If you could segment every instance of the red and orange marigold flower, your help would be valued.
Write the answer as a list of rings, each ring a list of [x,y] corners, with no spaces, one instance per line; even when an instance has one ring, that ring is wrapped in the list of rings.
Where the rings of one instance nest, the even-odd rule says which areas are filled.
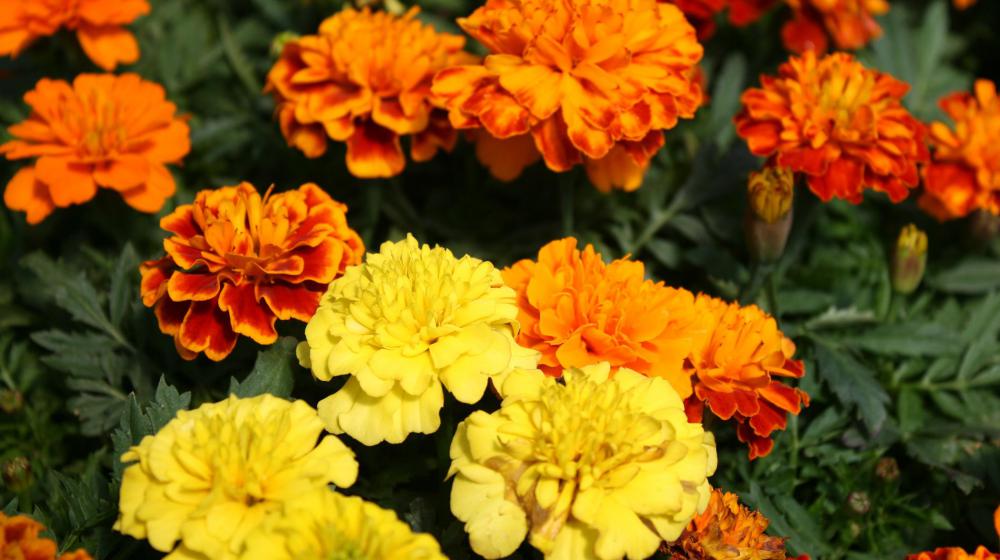
[[[495,139],[518,142],[520,156],[532,155],[531,147],[552,171],[562,172],[585,162],[593,181],[602,189],[637,187],[636,170],[644,169],[655,151],[663,144],[663,131],[674,127],[680,118],[691,118],[701,103],[702,91],[694,72],[703,52],[693,29],[676,6],[649,0],[570,0],[555,2],[539,0],[490,0],[458,24],[491,52],[481,64],[459,65],[437,73],[432,91],[444,100],[456,129],[484,128]],[[479,154],[489,168],[505,168],[510,175],[530,159],[514,165],[504,162],[510,156],[505,142],[497,142],[495,150],[479,150]],[[593,170],[602,164],[611,167],[598,174]]]
[[[320,26],[318,35],[307,35],[286,43],[280,58],[268,75],[267,88],[277,100],[277,114],[282,132],[289,144],[311,158],[324,155],[329,139],[347,144],[346,163],[351,174],[364,178],[389,177],[402,173],[406,162],[400,139],[405,136],[410,140],[410,157],[415,161],[428,161],[441,149],[451,150],[458,135],[449,123],[446,112],[438,107],[430,95],[431,80],[437,70],[475,59],[464,51],[465,37],[438,32],[416,19],[417,9],[412,9],[402,16],[349,8],[326,19]]]
[[[940,106],[955,124],[951,129],[945,123],[935,122],[930,125],[930,143],[933,149],[933,160],[923,169],[924,193],[920,199],[921,206],[940,220],[963,217],[978,209],[994,215],[1000,215],[1000,101],[994,83],[988,80],[976,80],[974,93],[959,92],[947,96],[940,101]]]
[[[777,321],[754,305],[745,307],[700,294],[695,302],[695,315],[708,319],[711,324],[694,338],[694,344],[688,361],[690,386],[678,391],[683,396],[689,396],[686,405],[690,421],[702,421],[705,404],[720,419],[736,421],[738,439],[748,444],[750,459],[768,455],[773,447],[772,432],[785,429],[787,413],[796,414],[809,403],[809,396],[805,392],[781,383],[780,378],[801,378],[804,374],[803,362],[793,359],[795,344],[778,330]]]
[[[130,206],[142,212],[156,213],[175,190],[175,182],[166,165],[179,163],[190,150],[189,129],[185,121],[175,115],[176,107],[166,100],[163,88],[136,75],[84,74],[76,77],[72,84],[59,80],[42,79],[23,99],[33,110],[28,119],[8,128],[13,139],[0,146],[0,153],[12,160],[33,158],[33,163],[17,172],[5,189],[4,201],[10,209],[26,212],[28,223],[36,224],[57,208],[85,203],[96,196],[98,186],[117,191]]]
[[[692,293],[644,279],[644,264],[623,258],[606,264],[591,244],[580,250],[574,237],[550,242],[538,252],[537,261],[525,259],[504,270],[504,281],[517,292],[518,322],[522,325],[516,342],[541,353],[539,368],[549,375],[559,375],[564,368],[576,368],[608,361],[613,368],[625,367],[647,375],[666,378],[673,385],[685,385],[683,363],[693,344],[690,324],[697,323]]]
[[[740,503],[736,495],[714,488],[705,511],[695,516],[678,540],[664,546],[666,555],[673,560],[720,560],[724,559],[759,560],[786,560],[785,538],[766,536],[769,520],[760,513],[749,509]]]
[[[699,39],[706,39],[714,33],[716,14],[728,9],[728,22],[736,26],[746,26],[756,21],[767,11],[775,5],[778,0],[662,0],[676,5],[697,30]]]
[[[24,515],[8,516],[0,511],[0,560],[91,560],[91,556],[83,549],[57,555],[57,544],[50,539],[38,537],[45,528],[42,524]]]
[[[799,53],[811,50],[821,54],[828,51],[830,39],[837,50],[855,50],[863,47],[873,40],[881,36],[882,30],[873,17],[889,12],[889,0],[785,0],[795,15],[782,27],[782,39],[787,49]]]
[[[359,235],[346,224],[346,208],[311,182],[295,190],[261,196],[251,184],[244,184],[199,192],[193,204],[183,205],[162,219],[159,225],[173,235],[164,241],[165,257],[145,262],[140,268],[142,300],[147,307],[154,307],[161,331],[173,337],[180,356],[192,360],[202,351],[210,360],[222,360],[232,351],[239,335],[248,336],[261,345],[276,341],[275,320],[309,321],[329,283],[349,266],[360,262],[364,248]]]
[[[991,552],[984,546],[978,546],[974,553],[968,553],[964,549],[956,547],[941,547],[931,551],[908,555],[905,560],[1000,560],[1000,553]],[[999,537],[1000,535],[1000,507],[997,507],[993,514],[994,523],[994,527]]]
[[[928,160],[924,126],[910,114],[900,101],[910,87],[891,76],[866,68],[847,53],[835,53],[819,58],[810,50],[800,57],[794,57],[780,66],[778,76],[761,76],[762,88],[750,88],[742,96],[743,110],[735,118],[738,135],[743,136],[753,154],[775,158],[777,164],[805,175],[809,188],[824,201],[837,197],[860,204],[865,189],[885,192],[894,203],[903,200],[919,182],[918,165]]]
[[[128,64],[136,62],[139,57],[139,46],[133,34],[123,27],[151,10],[147,0],[3,0],[0,4],[0,56],[15,56],[38,38],[52,35],[62,28],[74,31],[83,50],[93,62],[104,70],[111,71],[120,63]]]

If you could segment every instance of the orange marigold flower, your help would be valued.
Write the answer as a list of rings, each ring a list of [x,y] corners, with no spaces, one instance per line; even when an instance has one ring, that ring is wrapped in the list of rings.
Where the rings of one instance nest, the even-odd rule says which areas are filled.
[[[31,43],[40,37],[52,35],[61,28],[75,31],[81,46],[89,58],[102,69],[112,71],[119,63],[130,64],[139,59],[139,46],[133,34],[121,27],[150,12],[150,6],[147,0],[4,0],[0,9],[0,56],[16,56]]]
[[[722,420],[736,420],[738,438],[749,445],[749,457],[753,459],[769,454],[773,447],[772,432],[785,428],[787,413],[798,414],[803,406],[809,406],[809,395],[799,389],[787,386],[775,378],[801,378],[804,374],[803,362],[793,359],[795,344],[779,331],[776,320],[754,305],[745,307],[700,294],[694,303],[695,315],[708,318],[712,324],[696,336],[688,363],[691,386],[679,391],[682,396],[691,395],[686,402],[690,421],[701,421],[706,403],[711,411]]]
[[[990,552],[986,547],[979,546],[974,553],[968,553],[964,549],[955,547],[944,547],[938,548],[931,552],[921,552],[917,554],[907,555],[906,560],[1000,560],[1000,554]]]
[[[738,497],[734,494],[714,489],[705,510],[694,518],[679,538],[673,543],[666,545],[666,554],[674,560],[713,560],[720,559],[761,560],[786,560],[785,539],[777,537],[770,537],[764,534],[770,522],[761,513],[751,510],[739,503]]]
[[[549,168],[560,173],[580,164],[611,157],[615,168],[619,168],[624,153],[611,151],[618,146],[633,159],[632,166],[645,167],[652,153],[663,144],[662,131],[675,127],[679,118],[691,118],[702,101],[702,91],[693,72],[703,53],[694,30],[677,7],[652,0],[568,0],[562,3],[539,0],[489,0],[468,18],[459,19],[459,25],[491,51],[482,63],[457,66],[440,71],[434,79],[433,92],[445,102],[455,128],[484,128],[494,137],[503,140],[528,136]],[[487,165],[492,169],[506,154],[502,151],[489,156]],[[627,175],[616,182],[628,182]]]
[[[1000,216],[1000,101],[994,83],[988,80],[976,80],[973,93],[959,92],[947,96],[940,101],[940,108],[955,122],[952,129],[940,121],[930,124],[930,142],[933,149],[933,160],[923,169],[924,193],[920,199],[921,206],[940,220],[963,217],[976,210],[982,210]]]
[[[90,201],[100,187],[116,190],[130,206],[142,212],[156,213],[175,190],[175,181],[165,165],[179,163],[190,149],[189,128],[185,121],[175,116],[176,106],[166,100],[163,88],[158,84],[142,80],[138,75],[84,74],[76,77],[72,84],[59,80],[42,79],[23,98],[33,111],[28,119],[7,129],[14,139],[0,146],[0,152],[10,160],[36,158],[33,165],[21,169],[8,184],[3,199],[10,209],[27,212],[27,221],[32,224],[40,222],[57,207],[65,207]]]
[[[272,92],[277,102],[277,115],[286,141],[312,159],[324,155],[328,139],[347,143],[346,164],[353,175],[364,178],[387,177],[399,174],[406,167],[399,137],[410,136],[410,157],[415,161],[428,161],[442,148],[450,151],[458,137],[444,110],[439,109],[429,93],[434,73],[447,66],[475,60],[463,50],[465,37],[440,32],[416,19],[417,7],[402,15],[348,8],[328,18],[321,24],[318,35],[309,35],[287,42],[278,61],[269,73],[266,90]]]
[[[625,367],[647,375],[666,378],[673,385],[684,385],[683,363],[692,343],[688,325],[696,322],[693,295],[685,290],[671,288],[644,278],[644,265],[640,262],[621,258],[607,265],[591,245],[578,250],[576,238],[567,238],[549,243],[539,251],[537,261],[525,259],[504,270],[504,281],[517,292],[518,318],[521,328],[517,341],[520,345],[541,351],[540,370],[557,377],[564,368],[580,367],[606,361],[614,368]]]
[[[854,50],[862,48],[871,41],[881,36],[882,30],[873,17],[889,12],[889,0],[785,0],[795,16],[782,27],[782,39],[787,49],[800,54],[810,50],[820,53],[826,52],[829,46],[828,37],[832,39],[837,50]]]
[[[140,268],[142,300],[147,307],[154,307],[161,331],[173,337],[180,356],[190,360],[202,351],[211,360],[220,361],[232,351],[240,334],[260,344],[271,344],[278,338],[274,326],[277,319],[307,321],[312,317],[329,283],[351,265],[359,263],[364,249],[359,235],[346,224],[346,206],[336,201],[312,182],[294,190],[261,197],[252,184],[244,184],[199,192],[193,204],[183,205],[159,221],[162,228],[174,235],[164,240],[165,257],[145,262]]]
[[[57,556],[57,544],[50,539],[38,537],[45,528],[42,524],[24,515],[8,516],[0,512],[0,560],[59,560],[91,560],[91,556],[83,548]]]
[[[746,140],[751,152],[760,156],[774,156],[778,165],[806,175],[809,188],[824,201],[837,197],[856,203],[862,202],[864,188],[886,193],[893,202],[902,201],[919,182],[917,164],[928,161],[928,150],[924,143],[925,129],[901,104],[901,99],[909,89],[908,85],[888,75],[866,68],[847,53],[835,53],[819,58],[810,51],[781,64],[777,77],[761,76],[762,88],[751,88],[742,94],[743,109],[735,119],[738,134]]]

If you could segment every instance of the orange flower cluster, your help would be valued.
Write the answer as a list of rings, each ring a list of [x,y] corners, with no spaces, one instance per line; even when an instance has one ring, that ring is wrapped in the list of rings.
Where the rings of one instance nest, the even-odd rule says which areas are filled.
[[[908,85],[888,75],[866,68],[848,54],[836,53],[819,58],[811,50],[800,57],[794,57],[780,66],[778,76],[761,76],[762,88],[750,88],[742,94],[743,109],[735,119],[738,134],[746,140],[751,152],[760,156],[773,157],[778,165],[805,175],[810,189],[825,202],[835,197],[860,204],[865,189],[885,192],[894,203],[905,199],[919,181],[918,164],[928,161],[928,151],[924,142],[925,128],[901,105],[901,99],[909,89]]]
[[[693,393],[686,406],[690,421],[701,421],[705,403],[718,418],[736,421],[738,439],[748,444],[750,459],[768,455],[773,447],[772,432],[785,429],[787,413],[798,415],[802,406],[809,406],[809,396],[804,392],[781,383],[778,378],[800,378],[805,374],[802,361],[791,359],[795,351],[795,344],[779,331],[776,320],[753,305],[745,307],[700,294],[694,303],[697,316],[709,318],[711,325],[696,338],[688,362]],[[692,394],[690,387],[681,395]]]
[[[666,546],[666,555],[673,560],[707,560],[726,559],[757,560],[786,560],[785,539],[765,535],[769,522],[763,515],[740,504],[737,495],[713,489],[707,508],[695,517],[679,538]]]
[[[364,249],[359,235],[346,224],[346,208],[312,183],[302,185],[299,189],[261,197],[250,183],[199,192],[193,204],[181,206],[160,221],[161,227],[174,235],[164,240],[165,257],[145,262],[140,268],[142,300],[147,307],[154,307],[161,331],[172,336],[181,357],[191,360],[203,351],[210,360],[222,360],[232,351],[240,334],[264,345],[277,340],[276,319],[309,321],[329,283],[349,266],[360,262]]]
[[[4,0],[0,14],[0,56],[16,56],[31,43],[40,37],[53,35],[61,28],[75,31],[81,46],[89,58],[98,66],[107,71],[113,70],[119,63],[128,64],[136,62],[139,57],[139,46],[133,34],[121,27],[150,12],[148,0]]]
[[[778,330],[776,321],[753,305],[745,308],[703,295],[696,298],[688,291],[645,280],[643,264],[624,258],[606,264],[590,244],[581,251],[575,239],[569,238],[551,242],[540,250],[536,261],[525,259],[502,271],[505,283],[516,291],[521,329],[516,342],[541,353],[539,367],[549,375],[559,375],[562,369],[604,362],[668,380],[686,402],[690,421],[701,421],[705,404],[721,419],[736,421],[738,438],[749,445],[751,459],[769,454],[773,446],[770,434],[785,427],[787,413],[798,414],[803,405],[808,405],[808,394],[779,382],[778,377],[801,378],[804,372],[802,363],[792,359],[796,346]]]
[[[889,0],[785,0],[795,16],[782,27],[782,39],[787,49],[799,53],[803,53],[811,50],[821,54],[829,49],[829,36],[837,50],[854,50],[862,48],[871,41],[881,36],[882,30],[873,17],[889,12]]]
[[[289,143],[311,158],[324,155],[328,139],[347,143],[346,163],[351,174],[363,178],[390,177],[402,172],[406,162],[399,137],[410,136],[410,157],[415,161],[428,161],[441,149],[451,150],[458,135],[450,125],[445,111],[439,109],[430,96],[431,81],[435,72],[447,66],[475,60],[462,50],[466,40],[462,36],[440,33],[416,19],[417,9],[412,9],[403,16],[348,8],[328,18],[321,24],[318,35],[309,35],[287,42],[280,58],[268,75],[266,90],[272,92],[277,102],[277,113],[282,132]]]
[[[461,65],[443,70],[434,79],[433,92],[442,98],[450,112],[451,124],[460,129],[482,128],[498,141],[489,144],[497,149],[480,149],[478,153],[491,170],[502,169],[504,178],[516,176],[524,166],[541,156],[552,171],[563,172],[579,164],[587,164],[588,175],[598,188],[638,188],[651,156],[664,144],[662,131],[673,128],[680,118],[690,118],[703,101],[695,69],[703,53],[694,30],[677,7],[652,0],[568,0],[560,3],[540,0],[489,0],[469,17],[458,20],[461,27],[490,50],[482,64]],[[504,149],[513,141],[516,150]],[[512,162],[513,153],[522,158]]]
[[[0,511],[0,559],[7,560],[59,560],[91,560],[91,556],[83,548],[57,556],[57,544],[50,539],[38,537],[45,528],[43,525],[24,515],[18,515],[9,517]]]
[[[7,129],[14,138],[0,147],[0,153],[11,159],[37,158],[32,166],[22,168],[8,184],[4,194],[4,201],[10,209],[27,212],[27,222],[34,224],[41,221],[57,207],[65,207],[90,201],[100,187],[116,190],[130,206],[142,212],[155,213],[175,191],[175,182],[166,165],[180,162],[190,149],[188,125],[175,115],[176,107],[166,100],[163,88],[136,75],[83,74],[76,77],[72,84],[59,80],[42,79],[23,99],[33,110],[28,119]]]
[[[962,92],[951,94],[940,101],[940,107],[955,123],[953,129],[941,122],[933,122],[930,127],[930,142],[933,149],[933,160],[923,169],[924,193],[920,200],[921,206],[940,220],[963,217],[978,209],[1000,216],[1000,103],[995,84],[988,80],[976,80],[973,94]]]

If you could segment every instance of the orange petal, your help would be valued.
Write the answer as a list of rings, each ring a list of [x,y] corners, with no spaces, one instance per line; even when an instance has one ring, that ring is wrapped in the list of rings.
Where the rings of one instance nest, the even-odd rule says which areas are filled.
[[[544,121],[531,131],[537,149],[542,155],[548,168],[557,172],[567,171],[582,161],[579,152],[569,140],[567,136],[565,124],[558,113],[551,118]]]
[[[83,50],[94,63],[106,71],[112,71],[119,63],[130,64],[136,62],[139,57],[139,46],[133,34],[127,30],[117,26],[94,26],[83,23],[77,31],[77,36]]]
[[[198,274],[186,273],[178,271],[173,273],[168,282],[167,289],[170,299],[174,301],[205,301],[214,299],[220,290],[220,276],[213,274]]]
[[[149,213],[156,213],[162,208],[166,200],[174,194],[176,188],[173,176],[163,165],[152,165],[149,175],[144,184],[121,193],[125,202],[138,211]]]
[[[42,157],[37,160],[35,168],[36,178],[48,186],[50,195],[55,205],[59,207],[64,207],[89,201],[96,195],[97,186],[92,176],[91,166],[76,162],[68,158],[52,157]]]
[[[4,202],[10,209],[27,212],[26,220],[30,224],[36,224],[40,222],[52,212],[55,206],[49,194],[48,186],[36,180],[34,169],[29,166],[18,171],[7,185],[4,194]]]
[[[371,116],[374,122],[400,135],[410,134],[424,130],[427,126],[429,118],[429,110],[420,111],[411,116],[404,113],[403,108],[397,99],[390,99],[376,98],[374,104]]]
[[[254,284],[246,283],[239,286],[227,284],[223,287],[218,301],[220,309],[229,313],[231,327],[234,332],[250,337],[259,344],[271,344],[278,338],[274,326],[277,317],[257,299]]]
[[[150,173],[150,165],[148,160],[144,157],[136,155],[124,155],[95,166],[93,176],[99,186],[108,187],[119,191],[123,191],[138,186],[146,181]]]
[[[348,139],[346,159],[348,170],[355,176],[361,178],[380,178],[391,177],[399,174],[405,166],[405,157],[402,151],[398,136],[391,131],[369,121],[365,122],[357,126],[353,135]]]
[[[309,321],[315,313],[325,289],[311,289],[305,286],[290,286],[279,283],[272,284],[261,284],[257,286],[256,291],[257,297],[263,300],[274,314],[281,320],[296,319],[305,322]]]
[[[173,120],[167,128],[158,130],[147,137],[148,146],[144,148],[143,154],[149,161],[159,163],[177,163],[190,152],[190,128],[186,122],[179,120]]]
[[[525,134],[504,139],[495,138],[486,131],[479,131],[476,135],[476,155],[480,162],[487,167],[491,174],[500,181],[511,181],[517,178],[526,167],[538,161],[541,155],[535,146],[534,140],[530,134]]]
[[[154,312],[158,322],[158,325],[162,333],[170,335],[175,335],[179,333],[184,318],[192,304],[189,302],[175,302],[165,298],[157,302]]]
[[[608,192],[612,189],[619,189],[627,191],[633,191],[639,188],[642,184],[646,167],[640,166],[628,151],[622,146],[615,146],[605,157],[598,160],[588,159],[586,163],[586,170],[588,177],[593,185],[602,192]]]
[[[212,300],[192,303],[186,313],[181,325],[175,342],[186,350],[193,353],[204,352],[209,359],[215,361],[220,361],[230,354],[235,346],[237,339],[237,335],[231,328],[227,315],[220,310],[216,301]]]
[[[486,58],[485,63],[488,68],[498,73],[500,85],[517,99],[518,103],[524,107],[537,119],[548,119],[559,108],[562,99],[560,83],[562,79],[562,73],[557,72],[546,66],[527,64],[521,58],[508,55],[491,55]]]

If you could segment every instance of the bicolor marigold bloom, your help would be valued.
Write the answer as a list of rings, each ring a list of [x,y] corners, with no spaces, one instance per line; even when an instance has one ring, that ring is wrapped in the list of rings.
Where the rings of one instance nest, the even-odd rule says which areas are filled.
[[[905,560],[1000,560],[1000,554],[991,552],[985,546],[979,546],[974,553],[968,553],[964,549],[956,547],[941,547],[931,551],[908,555]]]
[[[39,534],[46,529],[42,524],[24,515],[8,516],[0,511],[0,560],[91,560],[91,556],[83,549],[58,555],[57,545],[53,540],[39,537]]]
[[[888,13],[890,7],[888,0],[785,0],[795,16],[782,27],[782,38],[786,48],[797,53],[803,53],[811,50],[821,54],[829,49],[829,36],[837,50],[858,50],[882,35],[882,29],[873,17]]]
[[[749,445],[749,455],[752,460],[769,454],[773,447],[772,432],[786,428],[786,414],[798,414],[803,406],[808,406],[809,396],[805,392],[781,383],[780,378],[801,378],[804,374],[803,362],[792,359],[796,345],[779,331],[776,320],[754,306],[743,307],[700,294],[695,303],[695,313],[712,321],[712,326],[696,337],[688,363],[691,375],[688,379],[691,385],[680,390],[681,396],[687,398],[687,410],[692,421],[701,421],[705,403],[715,415],[724,420],[735,419],[738,438]]]
[[[154,436],[148,436],[122,456],[122,462],[133,463],[124,470],[119,503],[120,513],[114,529],[135,538],[148,540],[153,549],[170,554],[166,558],[208,558],[226,560],[238,558],[248,536],[254,533],[268,515],[281,510],[283,504],[315,491],[326,490],[329,483],[343,488],[355,483],[359,467],[352,453],[336,436],[323,435],[323,424],[314,409],[303,401],[289,401],[266,394],[251,398],[230,397],[222,402],[205,404],[192,411],[182,410]]]
[[[366,255],[364,264],[348,268],[343,276],[331,283],[305,333],[307,340],[298,346],[299,361],[323,382],[337,376],[351,376],[341,389],[318,404],[319,412],[331,433],[346,433],[367,446],[381,442],[400,443],[411,433],[434,433],[439,427],[444,397],[442,385],[459,401],[470,404],[480,401],[490,380],[502,378],[514,368],[536,367],[536,353],[519,347],[514,340],[517,328],[515,294],[491,263],[468,256],[457,258],[448,249],[421,245],[409,234],[404,241],[383,243],[378,253]]]
[[[415,533],[390,510],[383,509],[358,497],[345,496],[329,490],[321,490],[284,504],[280,513],[268,517],[247,539],[245,551],[239,556],[240,560],[355,559],[390,560],[446,560],[436,540],[427,533]]]
[[[687,421],[681,400],[668,382],[622,368],[612,377],[609,363],[565,370],[562,383],[537,371],[515,371],[503,383],[501,408],[492,414],[477,410],[459,425],[451,445],[452,511],[464,524],[473,550],[488,559],[503,558],[514,552],[525,538],[549,560],[640,559],[653,555],[663,541],[675,541],[696,513],[706,508],[711,490],[706,478],[716,470],[715,438],[698,424]]]
[[[244,184],[199,192],[193,204],[183,205],[159,221],[162,228],[173,235],[163,241],[166,256],[146,262],[140,267],[142,302],[155,310],[161,332],[172,336],[180,356],[191,361],[201,352],[216,362],[229,355],[241,334],[262,345],[276,342],[275,321],[294,319],[305,322],[312,317],[328,284],[350,265],[360,262],[364,249],[360,236],[346,224],[346,206],[336,201],[312,182],[297,189],[261,197],[252,184]]]
[[[750,510],[741,504],[735,494],[713,489],[708,507],[694,518],[679,539],[666,548],[667,555],[673,560],[712,560],[733,559],[756,560],[786,560],[785,539],[767,536],[765,532],[769,524],[768,519],[758,512]]]
[[[781,65],[777,76],[761,76],[762,88],[751,88],[742,94],[743,109],[735,119],[738,134],[746,140],[751,152],[759,156],[774,157],[777,165],[805,175],[809,188],[825,202],[835,197],[860,204],[865,188],[886,193],[893,202],[904,200],[919,181],[917,165],[928,160],[928,150],[924,143],[925,129],[901,104],[901,99],[909,89],[908,85],[886,74],[865,68],[848,53],[835,53],[819,58],[811,50]]]
[[[681,388],[688,382],[683,364],[692,347],[691,325],[699,321],[694,309],[694,297],[689,291],[666,287],[663,283],[646,280],[643,263],[621,258],[607,265],[591,244],[580,250],[574,237],[550,242],[540,250],[536,261],[525,259],[504,270],[504,281],[517,292],[518,318],[521,328],[517,343],[541,352],[539,367],[547,374],[557,376],[565,369],[607,362],[614,368],[625,367],[650,376],[662,377]]]
[[[348,8],[324,20],[317,35],[306,36],[286,42],[280,58],[268,75],[267,90],[273,93],[278,105],[277,114],[286,141],[312,159],[324,155],[329,139],[347,144],[346,165],[353,175],[364,178],[388,177],[400,174],[406,164],[399,138],[410,137],[410,157],[415,161],[429,161],[440,148],[451,150],[457,138],[444,110],[438,108],[430,94],[431,81],[435,72],[447,66],[475,59],[463,51],[465,37],[438,32],[416,19],[417,7],[400,16],[384,12]]]
[[[595,166],[610,165],[616,169],[605,171],[603,177],[623,177],[613,183],[627,183],[633,167],[645,168],[651,156],[663,143],[663,131],[674,127],[679,118],[691,118],[701,103],[702,91],[693,71],[703,55],[694,30],[677,7],[652,0],[573,0],[555,3],[538,0],[489,0],[469,17],[458,20],[461,27],[485,46],[490,53],[481,64],[460,65],[438,72],[432,89],[446,104],[455,128],[484,128],[492,136],[503,141],[530,135],[531,143],[551,170],[561,172],[585,162],[593,179]],[[501,143],[496,150],[479,152],[491,169],[509,156]],[[621,170],[625,154],[633,161]],[[610,183],[598,186],[622,188],[622,184]],[[606,160],[617,146],[618,155]]]
[[[977,210],[1000,216],[1000,101],[994,83],[988,80],[976,80],[973,94],[961,92],[948,95],[940,101],[940,108],[955,122],[952,128],[941,122],[931,123],[929,137],[933,152],[933,160],[923,169],[924,191],[919,205],[940,220],[963,217]]]
[[[139,46],[133,34],[122,26],[129,24],[141,16],[150,13],[148,0],[4,0],[0,15],[0,56],[16,56],[30,44],[40,37],[52,35],[62,28],[74,31],[84,52],[98,66],[107,71],[114,70],[118,64],[131,64],[139,59]]]
[[[189,129],[185,121],[175,115],[175,105],[167,101],[162,86],[141,79],[138,75],[81,74],[70,84],[61,80],[42,79],[23,98],[33,111],[27,120],[8,127],[13,139],[0,146],[0,153],[12,160],[32,158],[34,163],[19,170],[5,188],[4,200],[9,209],[27,212],[27,221],[32,224],[40,222],[56,208],[85,203],[96,196],[98,186],[117,191],[130,206],[142,212],[156,213],[175,190],[175,182],[166,165],[180,163],[190,150]]]

